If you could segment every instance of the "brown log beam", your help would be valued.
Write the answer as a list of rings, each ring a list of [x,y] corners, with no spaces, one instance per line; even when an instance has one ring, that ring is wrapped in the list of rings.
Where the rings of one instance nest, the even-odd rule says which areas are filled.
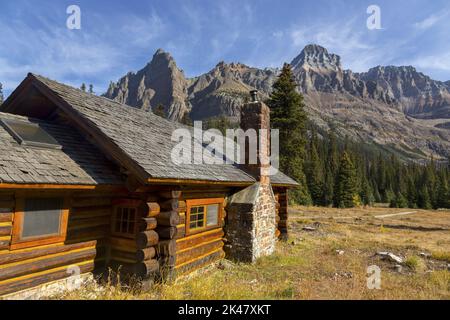
[[[0,250],[8,249],[10,244],[10,241],[0,240]]]
[[[109,244],[112,248],[128,252],[135,252],[139,249],[137,249],[136,241],[133,239],[125,239],[121,238],[111,237],[109,240]]]
[[[51,247],[39,248],[35,248],[31,250],[26,250],[15,252],[15,251],[5,254],[0,254],[0,265],[13,263],[45,256],[49,255],[58,254],[80,249],[87,248],[91,248],[96,246],[97,241],[91,241],[87,242],[69,245],[64,245]]]
[[[0,223],[7,222],[11,222],[12,220],[12,213],[8,212],[9,213],[0,213]]]
[[[221,239],[224,235],[224,233],[222,229],[216,229],[216,230],[199,234],[192,236],[187,237],[179,240],[177,240],[177,250],[180,251],[193,246],[197,245],[201,243],[210,241],[216,239]]]
[[[106,206],[111,205],[111,199],[109,198],[81,198],[77,199],[73,199],[72,204],[73,208],[87,207],[91,207]]]
[[[0,227],[0,236],[10,236],[11,234],[12,226],[3,226],[5,227]]]
[[[179,206],[179,202],[178,199],[169,199],[171,200],[166,200],[159,203],[162,210],[172,211],[174,210],[178,210]]]
[[[192,260],[198,257],[204,256],[206,254],[210,252],[216,251],[217,249],[222,248],[224,244],[222,240],[220,238],[219,240],[201,245],[191,249],[182,252],[178,252],[177,255],[177,265],[180,265],[190,260]]]
[[[155,247],[150,247],[145,249],[139,250],[136,253],[136,261],[140,262],[152,259],[156,256],[156,251]]]
[[[179,199],[181,196],[182,192],[177,190],[173,190],[175,191],[171,191],[159,192],[158,194],[161,198],[168,199]]]
[[[177,235],[177,228],[175,227],[162,227],[158,226],[156,230],[160,238],[165,239],[174,239]]]
[[[71,275],[67,273],[67,269],[64,268],[63,270],[50,271],[49,273],[41,275],[35,277],[31,277],[22,279],[18,279],[17,281],[9,282],[4,284],[0,284],[0,295],[4,295],[35,287],[43,284],[62,279],[67,278]],[[93,271],[94,267],[94,262],[90,262],[82,265],[80,267],[81,274],[84,274]]]
[[[160,213],[160,205],[156,202],[148,202],[147,204],[148,208],[147,217],[155,217],[159,215]]]
[[[168,211],[166,212],[161,212],[157,217],[158,225],[161,226],[169,226],[169,227],[173,226],[177,226],[180,222],[180,217],[177,211]]]
[[[156,229],[157,225],[158,225],[157,220],[154,218],[142,218],[139,225],[139,232],[148,231]]]
[[[70,253],[55,257],[47,258],[37,261],[15,265],[13,266],[2,268],[0,274],[0,281],[42,271],[66,265],[70,265],[78,262],[87,261],[94,259],[96,254],[96,248],[92,249],[88,249],[83,251]]]
[[[177,244],[175,240],[163,240],[159,242],[156,247],[157,253],[160,256],[172,256],[176,254],[177,248]]]
[[[158,233],[153,230],[149,231],[138,233],[136,237],[136,244],[138,249],[144,249],[149,247],[154,246],[158,243],[159,239],[159,237]]]

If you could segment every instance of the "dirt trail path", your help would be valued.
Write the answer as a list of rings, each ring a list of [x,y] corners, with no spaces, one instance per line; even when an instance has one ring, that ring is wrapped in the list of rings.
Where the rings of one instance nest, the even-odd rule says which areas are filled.
[[[417,211],[413,211],[409,212],[404,212],[392,214],[381,215],[373,216],[376,218],[385,218],[399,216],[405,215],[409,215],[417,213]]]

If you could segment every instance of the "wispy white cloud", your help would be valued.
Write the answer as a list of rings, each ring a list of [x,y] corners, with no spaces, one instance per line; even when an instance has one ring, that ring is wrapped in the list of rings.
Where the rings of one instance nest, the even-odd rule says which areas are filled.
[[[422,30],[426,30],[434,26],[440,22],[444,19],[448,17],[449,13],[450,12],[446,10],[441,12],[435,13],[429,16],[423,20],[415,23],[414,26],[418,29]]]

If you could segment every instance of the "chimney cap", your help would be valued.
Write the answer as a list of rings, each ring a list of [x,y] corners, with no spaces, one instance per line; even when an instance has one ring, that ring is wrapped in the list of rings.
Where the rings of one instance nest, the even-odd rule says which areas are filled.
[[[250,93],[252,100],[252,102],[258,102],[258,90],[251,90]]]

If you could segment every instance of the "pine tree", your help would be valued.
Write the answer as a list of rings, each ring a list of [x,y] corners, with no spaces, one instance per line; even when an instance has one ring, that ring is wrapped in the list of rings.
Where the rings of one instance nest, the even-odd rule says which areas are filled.
[[[414,180],[414,179],[411,175],[407,181],[407,197],[408,207],[411,208],[417,208],[418,206],[418,196],[416,186]]]
[[[4,100],[3,87],[2,83],[0,83],[0,105],[2,105]]]
[[[158,104],[158,105],[153,111],[154,114],[163,118],[166,118],[167,117],[166,113],[165,108],[162,104]]]
[[[307,118],[304,109],[303,96],[296,91],[297,84],[294,79],[291,66],[285,63],[279,77],[273,86],[273,90],[267,103],[271,110],[271,128],[280,130],[280,170],[298,182],[300,186],[297,190],[293,191],[291,197],[297,202],[303,204],[308,204],[312,201],[308,191],[306,180],[304,173],[304,166],[306,139],[306,124]]]
[[[358,199],[357,184],[356,170],[354,165],[348,153],[344,151],[341,158],[339,169],[339,173],[337,179],[337,185],[335,201],[335,206],[342,208],[349,208],[355,206]]]
[[[426,185],[422,185],[418,195],[418,207],[422,209],[431,209],[432,207],[432,205],[429,193],[427,188]]]
[[[321,164],[316,146],[317,142],[315,135],[314,134],[312,140],[311,138],[310,156],[305,170],[307,179],[307,183],[310,194],[314,205],[321,205],[323,196],[323,173]]]
[[[445,175],[445,172],[442,170],[439,175],[438,178],[437,196],[435,197],[437,198],[436,203],[435,209],[444,208],[450,208],[450,192],[448,182],[448,180]]]
[[[90,94],[94,94],[93,85],[94,84],[90,84],[89,87],[89,92]]]
[[[86,84],[84,83],[83,82],[80,88],[82,91],[86,92]]]
[[[362,181],[361,189],[360,193],[360,197],[362,202],[365,206],[369,206],[373,204],[375,200],[374,197],[372,189],[368,181],[367,177],[364,177]]]
[[[326,206],[330,206],[333,204],[334,194],[334,190],[335,176],[329,168],[327,168],[325,175],[325,179],[323,187],[322,203]]]

